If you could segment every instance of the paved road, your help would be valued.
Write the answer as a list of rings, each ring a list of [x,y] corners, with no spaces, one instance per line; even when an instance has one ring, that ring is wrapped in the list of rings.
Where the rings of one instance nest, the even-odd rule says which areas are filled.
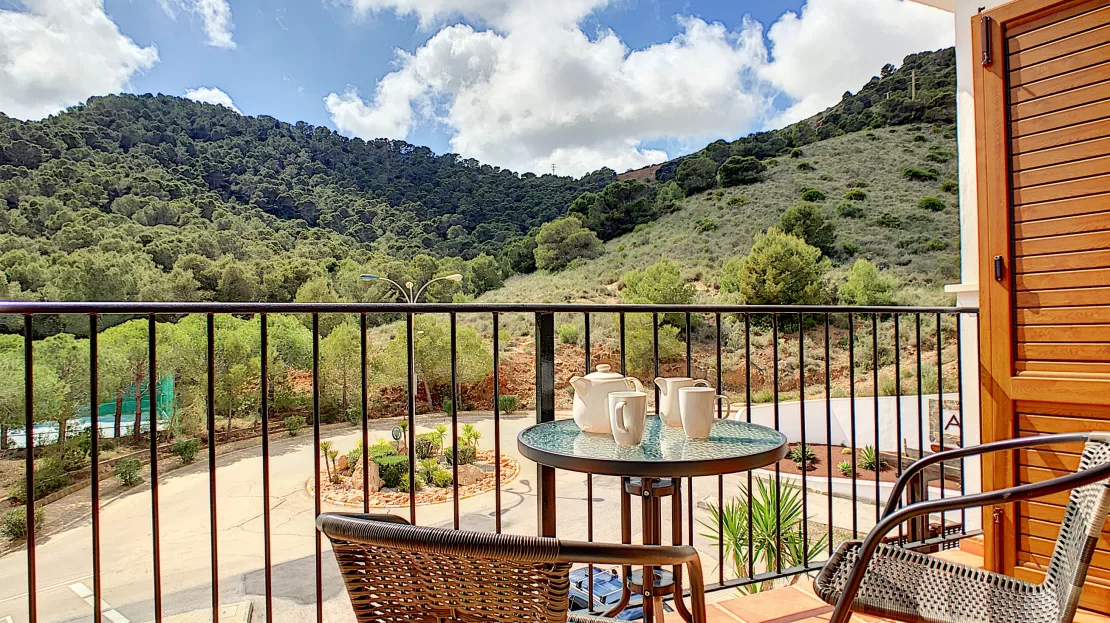
[[[270,464],[274,618],[281,621],[314,621],[316,614],[313,500],[305,491],[306,480],[311,477],[313,460],[311,435],[273,440]],[[265,606],[263,571],[263,508],[260,448],[249,448],[217,457],[219,598],[222,604],[253,600],[256,621],[264,620]],[[162,611],[165,616],[211,607],[207,463],[203,462],[171,472],[160,481]],[[112,623],[139,623],[154,620],[150,490],[144,485],[104,505],[101,511],[101,554],[104,610],[113,610]],[[91,523],[87,520],[40,541],[36,549],[39,622],[89,620],[91,613]],[[517,454],[515,434],[535,420],[530,414],[502,417],[502,450],[522,463],[520,475],[502,494],[503,531],[510,533],[535,534],[537,517],[534,492],[535,466]],[[18,550],[0,558],[0,623],[28,622],[26,551]],[[557,475],[559,537],[584,540],[588,534],[585,475],[559,471]],[[595,540],[620,542],[618,478],[594,477]],[[322,558],[324,614],[326,621],[354,621],[348,601],[325,538]],[[493,492],[460,501],[461,525],[466,529],[493,531],[495,524]],[[418,524],[451,527],[452,503],[417,507]],[[361,435],[357,429],[344,428],[324,434],[342,453],[350,449]],[[468,415],[459,419],[482,430],[484,448],[493,445],[493,420],[487,415]],[[700,536],[696,541],[711,577],[716,578],[716,547]],[[695,500],[717,496],[716,478],[695,481]],[[824,522],[825,498],[811,495],[812,520]],[[386,436],[393,422],[374,422],[371,437]],[[726,495],[734,494],[740,477],[728,477],[725,484]],[[444,420],[422,419],[418,433]],[[408,507],[391,511],[407,518]],[[352,510],[326,505],[324,510]],[[87,488],[73,496],[88,496]],[[851,512],[843,507],[837,515]]]

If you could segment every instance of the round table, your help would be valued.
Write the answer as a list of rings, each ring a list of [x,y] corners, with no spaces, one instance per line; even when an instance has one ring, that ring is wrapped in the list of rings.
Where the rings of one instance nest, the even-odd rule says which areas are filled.
[[[631,543],[631,495],[641,498],[644,545],[661,544],[662,497],[671,497],[672,544],[681,544],[681,478],[736,473],[764,467],[782,459],[788,452],[787,439],[775,429],[744,422],[725,421],[714,424],[709,439],[689,439],[681,428],[666,427],[657,416],[648,416],[641,445],[629,447],[618,446],[611,435],[582,432],[572,419],[535,424],[518,434],[518,448],[522,455],[542,466],[591,474],[618,476],[622,478],[621,506],[622,542]],[[662,621],[662,597],[682,594],[681,567],[674,567],[670,572],[650,567],[638,572],[625,568],[622,598],[606,615],[613,616],[627,606],[632,593],[643,594],[645,621]],[[688,622],[693,619],[680,597],[674,599],[676,609]],[[541,527],[541,534],[554,532]]]

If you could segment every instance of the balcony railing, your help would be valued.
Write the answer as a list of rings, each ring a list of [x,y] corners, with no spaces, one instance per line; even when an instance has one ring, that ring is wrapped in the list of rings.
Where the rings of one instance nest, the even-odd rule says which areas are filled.
[[[33,492],[36,451],[45,442],[33,433],[43,414],[37,412],[34,345],[44,325],[78,327],[87,331],[89,403],[93,412],[101,397],[99,329],[122,316],[147,322],[146,378],[160,379],[158,325],[196,314],[207,319],[197,355],[203,362],[202,395],[207,461],[207,499],[188,525],[202,530],[210,574],[186,576],[173,572],[173,604],[166,604],[163,487],[174,479],[158,472],[165,460],[168,430],[147,436],[149,475],[149,562],[134,568],[104,567],[102,541],[105,531],[129,530],[146,540],[137,526],[104,525],[100,492],[107,473],[100,460],[101,434],[90,435],[89,512],[90,595],[80,595],[89,604],[114,603],[112,593],[126,594],[135,619],[160,621],[169,614],[209,608],[217,621],[221,605],[242,596],[258,602],[268,622],[275,617],[275,598],[286,604],[289,587],[276,587],[275,567],[290,564],[290,521],[302,539],[312,534],[311,577],[295,577],[302,587],[312,584],[316,621],[325,620],[325,595],[339,595],[341,584],[312,521],[328,504],[320,494],[329,469],[321,460],[320,443],[336,430],[321,428],[321,318],[346,317],[358,323],[359,398],[355,430],[362,444],[364,462],[380,417],[368,398],[369,331],[387,321],[400,322],[396,339],[405,339],[407,376],[395,382],[404,401],[409,483],[417,481],[416,426],[435,416],[418,415],[418,387],[413,384],[417,316],[431,315],[447,321],[450,338],[450,410],[437,417],[447,424],[456,450],[461,418],[492,425],[494,485],[490,494],[468,500],[460,497],[457,460],[449,498],[450,515],[408,496],[406,505],[392,509],[416,524],[534,534],[540,513],[556,514],[559,537],[616,542],[621,538],[610,515],[621,483],[613,478],[539,472],[533,482],[522,468],[519,484],[505,488],[501,474],[503,456],[519,457],[511,440],[530,419],[501,413],[505,320],[525,321],[534,344],[534,422],[568,416],[557,409],[569,376],[586,373],[605,359],[627,374],[703,376],[735,398],[733,418],[765,424],[782,431],[792,443],[810,445],[816,460],[803,451],[796,470],[785,461],[754,473],[689,479],[686,509],[679,509],[687,542],[699,547],[715,580],[708,590],[755,585],[819,569],[841,540],[864,533],[877,519],[893,479],[918,455],[964,444],[964,340],[978,321],[977,309],[941,307],[819,307],[684,305],[342,304],[39,302],[2,302],[0,313],[23,316],[23,429],[16,432],[23,457],[25,490]],[[219,382],[216,317],[259,318],[257,394],[260,419],[257,483],[261,491],[261,553],[251,564],[237,553],[230,572],[221,569],[220,505],[255,503],[223,499],[217,448],[223,414],[216,411]],[[283,315],[304,317],[311,333],[311,390],[312,466],[300,476],[310,482],[312,514],[274,524],[275,497],[270,484],[275,474],[271,398],[269,318]],[[26,495],[26,595],[0,592],[0,621],[6,605],[20,604],[13,620],[56,620],[90,616],[97,623],[107,616],[98,607],[48,606],[40,577],[41,528],[36,525],[34,495]],[[492,359],[490,414],[461,414],[456,332],[460,324],[479,325]],[[907,525],[897,535],[906,545],[941,547],[977,531],[962,511]],[[909,494],[918,498],[949,495],[971,483],[963,463],[943,466]],[[10,563],[18,549],[0,556],[0,587],[23,584]],[[783,526],[781,505],[796,490],[801,508],[795,524]],[[556,329],[557,317],[582,328],[575,345],[564,345]],[[770,499],[776,513],[771,534],[756,520]],[[362,511],[371,512],[368,469],[363,469]],[[150,600],[134,601],[137,579],[150,583]],[[731,502],[747,520],[739,531],[726,511]],[[792,557],[783,535],[799,535],[802,548]],[[158,405],[159,383],[149,383],[149,405]],[[594,600],[593,572],[582,589]],[[227,589],[250,578],[258,588]],[[65,573],[52,568],[50,580],[65,581]],[[124,582],[132,585],[128,592],[113,590]],[[775,495],[761,497],[761,485]],[[878,470],[863,466],[878,459]]]

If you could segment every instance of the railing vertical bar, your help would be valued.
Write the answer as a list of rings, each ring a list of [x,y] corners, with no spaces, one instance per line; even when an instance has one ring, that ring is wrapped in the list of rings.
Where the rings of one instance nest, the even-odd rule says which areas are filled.
[[[924,409],[923,384],[921,321],[921,314],[916,312],[915,317],[916,363],[918,431],[918,438],[919,458],[925,456],[925,444],[924,421],[928,416]],[[910,483],[909,488],[913,493],[908,502],[912,503],[927,498],[927,487],[923,487],[924,475],[922,474],[916,477],[916,482]],[[923,540],[926,536],[923,529],[924,523],[914,518],[910,526],[910,541]]]
[[[824,379],[825,383],[826,433],[827,491],[827,530],[828,552],[831,557],[834,552],[833,513],[833,463],[831,431],[832,418],[831,413],[831,343],[830,331],[831,317],[830,313],[825,313],[824,358],[825,370]]]
[[[158,444],[157,377],[156,328],[156,314],[148,314],[148,389],[149,411],[148,415],[150,434],[150,465],[153,560],[154,604],[154,621],[160,623],[162,619],[161,559],[159,497],[158,462]]]
[[[942,315],[938,312],[936,316],[936,355],[938,403],[938,418],[937,437],[940,451],[945,451],[944,432],[944,398],[942,345]],[[940,476],[939,488],[941,500],[945,498],[946,472],[946,463],[942,461],[938,464]],[[940,519],[940,528],[939,535],[943,537],[946,525],[946,513],[942,511]],[[927,478],[922,485],[927,488]]]
[[[368,464],[369,460],[368,449],[369,445],[368,406],[368,372],[367,313],[361,311],[359,320],[360,324],[360,381],[361,391],[362,443],[363,479],[362,483],[363,499],[363,513],[369,513],[369,473]]]
[[[495,463],[495,499],[496,513],[495,528],[497,533],[502,533],[502,499],[501,476],[501,425],[500,402],[500,358],[499,329],[499,315],[495,312],[493,316],[493,345],[494,353],[493,357],[494,373],[494,441]]]
[[[723,584],[724,580],[724,569],[725,565],[724,552],[724,533],[723,528],[724,506],[723,498],[724,494],[724,489],[723,476],[718,476],[718,489],[717,493],[718,501],[717,507],[718,511],[717,524],[718,532],[717,536],[718,552],[718,582]]]
[[[206,317],[206,344],[207,392],[206,396],[207,406],[208,463],[209,491],[210,550],[211,564],[211,600],[213,621],[219,621],[218,528],[217,505],[216,456],[215,383],[215,338],[214,315],[210,312]]]
[[[722,327],[722,319],[721,315],[718,311],[714,316],[715,324],[715,337],[716,359],[716,385],[718,394],[725,394],[723,380]],[[688,375],[691,375],[688,369]]]
[[[458,393],[457,366],[457,318],[453,312],[449,315],[450,325],[450,345],[451,407],[452,429],[457,428],[459,392]],[[458,476],[457,451],[458,439],[457,434],[452,441],[452,461],[453,517],[453,526],[456,530],[460,529],[460,501],[457,482]],[[494,359],[494,372],[496,385],[497,363],[496,355],[497,347],[496,339],[497,333],[497,315],[493,313]],[[498,477],[497,521],[500,521],[500,494]],[[415,495],[415,488],[410,488],[410,495]]]
[[[798,313],[799,363],[799,401],[801,437],[800,441],[803,446],[801,468],[802,494],[802,544],[803,566],[808,566],[809,562],[808,500],[808,488],[807,479],[809,446],[807,436],[805,386],[806,382],[805,337],[805,319],[803,313]]]
[[[779,333],[779,317],[778,313],[772,313],[773,373],[773,409],[774,427],[776,431],[780,430],[780,409],[779,390],[780,386]],[[776,461],[775,468],[775,540],[776,544],[775,567],[776,573],[782,573],[781,556],[783,549],[781,511],[781,468]]]
[[[658,378],[660,374],[659,343],[659,322],[658,313],[652,313],[653,349],[653,368],[654,378]],[[653,379],[653,387],[654,403],[657,415],[659,415],[659,409],[660,389]]]
[[[416,506],[415,431],[416,393],[418,389],[414,381],[415,373],[415,341],[414,313],[410,311],[406,315],[407,372],[408,424],[407,433],[408,437],[407,442],[409,489],[409,519],[411,524],[416,525]]]
[[[268,414],[269,416],[268,317],[263,313],[259,315],[260,321],[260,373],[262,440],[262,486],[263,508],[264,566],[264,589],[266,622],[273,621],[272,590],[271,514],[270,503],[270,455]]]
[[[591,331],[590,312],[584,312],[584,356],[585,374],[590,373],[592,368],[591,337]]]
[[[313,451],[314,511],[313,524],[321,512],[320,443],[321,444],[319,363],[320,355],[320,325],[318,312],[313,312],[311,316],[312,334],[312,401],[313,423]],[[320,531],[314,529],[315,561],[315,583],[316,615],[317,623],[323,623],[323,605],[322,558],[322,543]]]
[[[745,337],[745,388],[746,422],[751,423],[752,400],[751,383],[751,327],[750,316],[746,311],[744,315]],[[755,576],[754,567],[754,556],[752,552],[752,547],[754,543],[754,531],[752,521],[747,521],[748,565],[748,577]],[[753,477],[751,470],[747,470],[746,505],[747,517],[752,517],[753,505],[752,493]]]
[[[102,602],[101,560],[100,551],[99,443],[100,429],[98,414],[94,406],[90,411],[90,496],[92,531],[93,607],[93,623],[102,623],[102,612],[99,606]],[[90,405],[99,405],[98,360],[98,317],[95,313],[89,315],[89,371]]]
[[[618,313],[619,319],[619,338],[620,360],[620,370],[622,375],[627,375],[626,364],[626,317],[623,311]]]
[[[858,539],[858,503],[857,482],[858,472],[857,457],[858,451],[856,433],[856,407],[855,360],[855,337],[854,316],[851,312],[847,315],[849,330],[849,380],[850,386],[849,390],[850,402],[850,439],[852,452],[851,466],[852,470],[851,479],[851,491],[852,509],[851,507],[853,537]]]
[[[593,543],[594,527],[593,488],[593,474],[587,474],[587,540]],[[583,312],[584,326],[584,357],[585,375],[591,372],[591,349],[590,316],[589,312]],[[588,601],[590,605],[589,609],[593,611],[594,583],[594,565],[590,563],[588,571]]]
[[[686,311],[684,315],[685,327],[686,353],[686,374],[689,378],[693,376],[693,362],[692,347],[691,324],[691,313]]]
[[[878,320],[878,314],[871,313],[873,384],[874,430],[874,445],[876,456],[879,462],[876,466],[875,477],[876,492],[875,501],[875,519],[877,524],[880,520],[881,512],[880,506],[881,492],[880,480],[882,464],[880,438],[880,423],[879,412],[880,408],[879,391]]]
[[[896,313],[893,316],[895,353],[894,362],[895,390],[895,397],[897,457],[897,476],[901,477],[903,470],[903,455],[904,443],[902,427],[901,374],[900,315]],[[898,524],[898,536],[900,542],[904,539],[903,524]]]
[[[34,481],[34,441],[33,340],[33,316],[29,314],[24,316],[24,378],[25,424],[24,430],[25,442],[25,508],[27,528],[27,559],[28,617],[30,623],[37,623],[36,536]]]
[[[555,340],[554,313],[536,312],[535,323],[536,419],[536,424],[555,421],[555,357],[556,353]],[[537,522],[539,536],[557,537],[557,500],[554,468],[537,464],[537,482],[536,486],[537,508]]]
[[[964,424],[962,362],[962,319],[960,314],[955,314],[956,330],[956,359],[957,393],[959,425],[959,447],[964,447]],[[960,477],[961,495],[966,492],[965,482],[966,464],[965,459],[960,458]],[[961,534],[967,535],[966,509],[961,509]]]

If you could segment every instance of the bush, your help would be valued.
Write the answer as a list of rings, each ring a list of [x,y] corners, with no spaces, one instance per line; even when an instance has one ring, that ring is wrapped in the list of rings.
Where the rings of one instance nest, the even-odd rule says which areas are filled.
[[[942,183],[941,190],[952,194],[958,194],[958,182],[951,180]]]
[[[861,249],[860,244],[853,242],[846,242],[841,244],[840,251],[842,255],[850,257],[855,255],[859,253]]]
[[[799,443],[792,447],[788,455],[789,459],[797,465],[801,469],[804,465],[807,470],[814,469],[817,462],[817,457],[810,447],[804,443]]]
[[[862,216],[864,210],[859,206],[850,202],[843,202],[835,208],[837,216],[845,218],[858,218]]]
[[[933,181],[937,180],[938,176],[937,172],[931,170],[927,171],[915,168],[905,168],[903,171],[903,176],[907,179],[913,181]]]
[[[734,207],[738,207],[746,205],[751,202],[748,198],[742,195],[737,195],[732,197],[727,201],[727,205]]]
[[[927,137],[922,134],[917,134],[912,138],[913,142],[925,142],[927,141]]]
[[[926,197],[919,200],[918,207],[922,209],[934,212],[938,212],[942,211],[947,207],[945,202],[935,197]]]
[[[825,218],[818,207],[811,203],[801,203],[787,210],[781,215],[779,226],[782,232],[795,236],[803,240],[809,245],[815,247],[827,256],[833,253],[835,246],[835,227],[833,223]]]
[[[948,244],[946,241],[936,238],[932,238],[927,241],[924,246],[925,250],[930,251],[943,251],[948,248]]]
[[[423,460],[435,457],[438,452],[439,446],[438,442],[431,433],[424,433],[416,436],[414,451],[417,459]]]
[[[35,472],[33,477],[34,499],[38,500],[69,485],[68,475],[56,464],[44,467]],[[26,487],[25,478],[21,478],[9,486],[8,497],[17,502],[26,503]]]
[[[847,280],[840,288],[839,293],[840,303],[848,305],[870,306],[875,305],[890,305],[894,303],[894,293],[896,286],[894,279],[880,273],[877,267],[866,259],[859,258],[854,263],[849,271]]]
[[[889,212],[883,212],[875,222],[876,226],[884,227],[890,229],[900,229],[902,226],[902,222],[900,218]]]
[[[801,162],[796,165],[796,170],[804,172],[811,172],[816,171],[816,167],[812,164],[808,162]]]
[[[541,226],[536,236],[537,245],[534,251],[535,262],[538,269],[542,270],[557,271],[563,270],[575,259],[595,259],[605,253],[602,244],[596,233],[582,226],[582,221],[576,216],[571,215],[548,222]]]
[[[379,476],[386,487],[391,487],[396,488],[402,483],[402,477],[407,477],[409,469],[408,459],[404,456],[383,456],[374,459],[379,469]]]
[[[477,459],[477,454],[476,450],[473,446],[463,443],[457,444],[459,464],[462,465],[473,464]],[[454,457],[454,451],[452,447],[447,447],[444,451],[445,462],[449,465],[453,465]]]
[[[758,236],[749,254],[742,259],[732,259],[724,265],[720,289],[725,293],[738,292],[745,304],[812,305],[824,303],[826,299],[823,283],[825,265],[820,261],[821,251],[797,237],[771,227],[766,233]]]
[[[399,492],[406,493],[410,493],[409,480],[409,474],[405,473],[398,484],[397,488]],[[415,490],[420,492],[423,488],[425,483],[423,478],[418,474],[415,480],[416,484]]]
[[[115,466],[113,474],[118,477],[122,485],[129,487],[141,483],[143,479],[140,474],[142,468],[142,464],[139,459],[133,458],[129,458],[119,461]]]
[[[26,512],[26,508],[17,508],[5,512],[0,518],[0,535],[12,540],[18,540],[26,538],[28,534],[28,525]],[[42,508],[36,508],[34,512],[34,519],[37,526],[40,526],[44,520],[44,512]]]
[[[388,443],[381,443],[370,446],[367,450],[367,453],[370,459],[376,461],[378,458],[394,456],[398,455],[396,448]]]
[[[803,152],[800,148],[795,148],[790,151],[789,158],[799,158],[803,156]]]
[[[515,395],[500,395],[498,399],[498,406],[501,413],[506,414],[513,414],[519,407],[519,398]]]
[[[694,223],[694,229],[697,231],[702,233],[716,230],[718,226],[715,220],[711,218],[706,217],[696,220]]]
[[[869,188],[869,183],[865,181],[859,180],[849,181],[846,185],[849,188],[853,188],[857,189],[864,188]]]
[[[843,476],[848,477],[852,477],[854,473],[851,462],[847,461],[842,461],[838,463],[837,467],[839,471]]]
[[[297,436],[306,423],[305,417],[300,416],[291,416],[284,418],[283,423],[289,435],[293,437]]]
[[[873,446],[868,445],[861,449],[858,457],[860,466],[866,470],[874,472],[886,470],[887,465],[885,460],[881,457]]]
[[[867,199],[867,194],[863,190],[855,189],[850,191],[844,195],[844,199],[850,201],[862,201]]]
[[[358,425],[361,421],[361,410],[356,407],[351,407],[346,411],[345,418],[348,424],[353,425],[351,426]]]
[[[193,462],[201,446],[200,440],[193,438],[181,439],[174,442],[171,446],[170,450],[171,454],[179,458],[183,464],[189,464]]]
[[[434,474],[432,482],[433,485],[440,488],[447,488],[452,486],[453,482],[453,476],[451,471],[444,469],[439,469]]]
[[[558,326],[558,336],[561,344],[578,344],[579,332],[576,325],[570,323],[566,323]]]
[[[951,160],[951,154],[947,151],[930,151],[925,157],[927,161],[938,163],[945,163]]]
[[[454,401],[449,398],[444,398],[441,402],[441,408],[444,413],[452,413],[454,406]]]
[[[700,156],[684,158],[679,165],[676,174],[676,180],[687,196],[713,188],[717,183],[716,175],[717,171],[717,164],[710,158]]]
[[[88,453],[83,450],[81,443],[72,443],[72,442],[60,447],[56,445],[48,457],[49,463],[54,465],[64,472],[71,472],[84,468],[88,463]],[[91,439],[88,446],[91,450]]]
[[[728,187],[758,183],[763,180],[762,173],[766,171],[767,166],[753,157],[749,156],[731,156],[721,164],[717,172],[718,183],[723,187]]]
[[[824,192],[817,189],[807,188],[802,191],[802,200],[808,202],[816,202],[823,201],[827,198]]]

